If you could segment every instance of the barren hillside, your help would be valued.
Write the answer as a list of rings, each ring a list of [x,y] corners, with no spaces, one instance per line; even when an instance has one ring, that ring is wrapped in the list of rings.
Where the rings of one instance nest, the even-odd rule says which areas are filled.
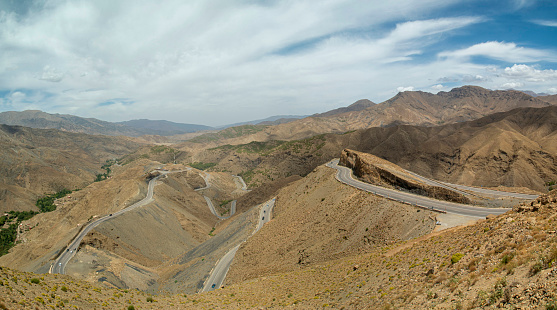
[[[553,265],[557,255],[555,210],[557,206],[557,191],[516,207],[508,213],[472,224],[426,235],[413,240],[390,242],[399,239],[392,235],[379,234],[373,245],[367,245],[359,237],[366,235],[364,228],[371,223],[357,219],[359,212],[382,206],[383,212],[405,212],[400,207],[368,194],[352,193],[345,201],[347,207],[357,200],[370,202],[351,211],[334,208],[328,216],[319,215],[331,207],[326,199],[355,190],[337,183],[338,188],[332,192],[331,171],[321,167],[306,179],[291,185],[292,192],[285,197],[279,194],[279,200],[313,206],[310,210],[283,206],[276,211],[276,218],[264,227],[254,238],[261,237],[259,246],[254,240],[247,243],[242,251],[247,256],[275,256],[279,265],[278,269],[263,261],[248,263],[239,252],[230,277],[240,279],[232,273],[243,265],[258,268],[247,275],[252,279],[234,284],[218,290],[200,295],[172,294],[150,295],[140,291],[112,289],[58,275],[36,275],[0,267],[0,306],[11,309],[26,309],[32,307],[56,306],[69,308],[75,306],[86,308],[102,306],[107,309],[120,309],[130,306],[145,309],[175,308],[180,309],[196,309],[283,308],[288,307],[307,308],[383,309],[387,308],[410,309],[482,309],[491,308],[551,309],[555,304],[557,289],[554,284],[556,269]],[[268,239],[274,241],[271,230],[297,241],[287,245],[280,240],[278,248],[267,253],[247,252],[254,246],[265,247]],[[327,254],[328,243],[314,245],[312,238],[317,234],[323,234],[333,242],[347,245]],[[353,230],[343,238],[342,231],[325,229],[329,223],[338,223],[333,214],[350,224],[344,227]],[[274,230],[280,221],[284,225],[281,231]],[[322,189],[314,185],[317,179],[321,181]],[[295,217],[301,220],[294,222],[287,219]],[[318,201],[325,197],[321,208]],[[340,252],[341,258],[334,259]]]
[[[306,177],[280,190],[273,211],[272,220],[264,226],[260,232],[249,239],[240,249],[227,276],[226,283],[235,283],[276,273],[303,269],[316,264],[360,253],[365,253],[377,248],[402,240],[408,240],[430,232],[435,225],[435,213],[384,199],[341,184],[334,177],[335,173],[333,169],[320,166]]]
[[[242,175],[255,186],[291,175],[305,175],[315,168],[331,159],[339,156],[342,149],[347,148],[369,153],[394,163],[406,169],[434,179],[467,185],[495,187],[499,186],[516,187],[524,187],[539,191],[547,191],[546,183],[557,180],[557,171],[555,167],[557,148],[557,106],[542,108],[522,108],[502,113],[498,113],[473,121],[434,127],[403,126],[379,127],[340,134],[320,135],[307,139],[286,142],[282,141],[254,142],[244,145],[217,147],[196,155],[195,161],[209,162],[218,164],[212,169],[228,171]]]
[[[338,109],[277,126],[261,127],[251,132],[243,130],[242,134],[233,136],[220,134],[213,134],[199,137],[191,141],[204,142],[211,142],[210,147],[225,144],[244,144],[253,141],[288,140],[304,139],[316,135],[326,133],[340,133],[373,127],[387,127],[401,124],[424,126],[433,126],[473,120],[495,113],[509,111],[513,109],[527,107],[546,107],[552,104],[548,102],[531,96],[519,91],[510,90],[504,91],[494,91],[475,86],[465,86],[446,92],[441,92],[434,94],[418,91],[411,91],[403,92],[384,102],[376,104],[366,100],[361,100],[348,107]]]
[[[114,137],[96,136],[72,133],[55,130],[45,130],[16,126],[0,125],[0,151],[2,159],[0,166],[0,212],[15,210],[37,210],[35,203],[37,198],[45,194],[59,191],[64,188],[71,189],[81,188],[93,182],[96,174],[104,172],[101,167],[106,160],[120,157],[138,148],[139,144],[123,137]]]

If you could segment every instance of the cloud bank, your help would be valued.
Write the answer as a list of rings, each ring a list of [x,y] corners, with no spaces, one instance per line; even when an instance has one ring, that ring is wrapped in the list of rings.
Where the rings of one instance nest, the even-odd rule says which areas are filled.
[[[464,33],[473,26],[480,26],[490,20],[480,14],[439,16],[463,2],[456,0],[357,2],[341,0],[260,2],[236,1],[67,1],[34,2],[28,7],[11,10],[0,5],[0,95],[0,110],[40,109],[50,112],[68,113],[114,121],[138,118],[163,119],[181,122],[217,125],[281,114],[310,114],[327,110],[365,98],[380,102],[401,91],[414,89],[439,90],[468,83],[495,88],[511,82],[542,91],[555,87],[555,71],[531,66],[534,61],[556,62],[554,50],[522,46],[518,43],[492,40],[458,47],[444,44],[447,39]],[[478,57],[509,63],[505,65],[474,61]],[[513,2],[518,7],[529,6],[529,1]]]

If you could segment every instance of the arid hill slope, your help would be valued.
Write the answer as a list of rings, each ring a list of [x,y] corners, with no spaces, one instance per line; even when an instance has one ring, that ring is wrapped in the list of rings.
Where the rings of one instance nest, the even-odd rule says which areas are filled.
[[[557,105],[557,95],[549,95],[545,96],[541,96],[537,98],[540,99],[550,103],[554,105]]]
[[[304,267],[298,267],[297,260],[305,257],[294,250],[308,246],[303,253],[325,253],[319,245],[313,247],[304,237],[312,238],[317,233],[336,236],[339,231],[311,230],[317,225],[326,226],[328,221],[336,221],[327,216],[318,223],[311,213],[303,216],[312,218],[305,230],[294,229],[304,226],[281,230],[283,235],[299,241],[293,250],[271,252],[266,255],[279,257],[279,262],[294,271],[267,274],[271,270],[258,269],[264,276],[233,284],[221,289],[199,295],[169,294],[154,296],[135,290],[116,290],[58,275],[41,275],[0,268],[0,306],[10,309],[42,308],[47,306],[92,308],[101,306],[106,309],[124,309],[131,305],[136,309],[205,309],[209,308],[222,309],[293,308],[398,309],[494,309],[499,308],[550,309],[556,305],[557,289],[555,285],[557,250],[555,211],[557,207],[557,190],[532,202],[518,206],[508,213],[470,225],[433,233],[413,240],[370,246],[363,252],[348,253],[346,257],[315,262],[310,254]],[[281,213],[257,234],[270,236],[271,224],[301,214],[305,211],[284,206]],[[323,196],[312,183],[299,189],[298,195],[312,188],[302,204]],[[382,205],[386,212],[401,211],[396,206]],[[357,240],[351,240],[352,234],[347,239],[341,238],[340,243],[357,244]],[[351,217],[356,224],[361,213],[355,212]],[[382,199],[366,194],[370,202]],[[355,193],[346,201],[351,201],[359,195]],[[339,188],[337,194],[347,191]],[[324,171],[316,170],[316,175]]]
[[[125,136],[136,137],[144,135],[158,135],[167,136],[188,133],[203,130],[209,130],[213,128],[207,126],[191,124],[175,123],[167,121],[145,120],[134,120],[116,123],[104,121],[93,118],[85,118],[77,116],[65,114],[52,114],[37,110],[28,110],[20,112],[16,111],[0,112],[0,124],[23,126],[41,129],[57,129],[62,131],[100,135],[118,136],[123,135]]]
[[[335,170],[321,166],[305,177],[280,190],[272,214],[272,220],[263,227],[260,232],[248,239],[236,254],[233,264],[227,276],[226,283],[235,283],[276,273],[303,269],[309,266],[359,253],[365,253],[396,241],[411,239],[430,232],[435,225],[435,213],[403,204],[390,201],[341,184],[335,178]]]
[[[308,139],[285,142],[281,141],[255,142],[244,145],[218,147],[204,151],[195,157],[195,161],[218,163],[213,169],[230,171],[241,175],[254,186],[290,175],[305,175],[318,166],[340,155],[341,150],[347,148],[368,153],[388,160],[404,168],[427,177],[459,184],[495,187],[499,186],[516,187],[525,187],[539,191],[547,191],[546,183],[557,179],[557,106],[542,108],[522,108],[502,113],[498,113],[473,121],[433,127],[403,126],[378,127],[341,134],[320,135]]]
[[[2,159],[0,163],[0,212],[14,210],[36,210],[35,202],[38,197],[48,193],[56,192],[64,188],[71,189],[81,188],[94,181],[96,174],[105,172],[100,168],[106,160],[120,157],[138,148],[139,144],[123,137],[117,137],[97,136],[65,132],[57,130],[45,130],[16,126],[0,125],[0,152]]]
[[[233,137],[221,136],[217,139],[212,140],[211,146],[226,144],[244,144],[252,141],[291,140],[301,139],[324,133],[340,133],[373,127],[386,127],[403,124],[425,126],[432,126],[473,120],[494,113],[503,112],[522,107],[546,107],[552,104],[518,91],[511,90],[503,91],[494,91],[475,86],[464,86],[447,92],[441,92],[434,94],[418,91],[409,91],[400,93],[385,102],[374,104],[369,101],[361,100],[348,107],[335,110],[280,125],[261,128],[257,131]],[[210,142],[202,136],[195,141]]]

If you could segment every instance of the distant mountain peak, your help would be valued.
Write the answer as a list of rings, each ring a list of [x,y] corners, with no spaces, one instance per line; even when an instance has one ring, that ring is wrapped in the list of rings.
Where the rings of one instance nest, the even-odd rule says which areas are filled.
[[[375,103],[367,99],[361,99],[346,107],[343,107],[328,111],[328,112],[321,113],[312,115],[314,117],[328,117],[344,113],[351,112],[355,112],[364,110],[372,106],[375,106]]]

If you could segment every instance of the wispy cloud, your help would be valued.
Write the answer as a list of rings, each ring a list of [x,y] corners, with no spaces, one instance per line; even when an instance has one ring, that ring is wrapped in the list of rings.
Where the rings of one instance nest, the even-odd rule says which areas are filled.
[[[532,20],[531,22],[535,24],[541,25],[544,26],[553,27],[557,27],[557,21],[549,20]]]
[[[14,12],[0,6],[0,90],[7,90],[10,94],[23,89],[32,90],[33,96],[27,95],[27,103],[3,96],[3,106],[13,109],[38,108],[52,112],[71,113],[111,120],[138,118],[154,118],[214,125],[264,117],[275,114],[311,114],[364,98],[380,101],[394,95],[400,85],[411,85],[416,89],[428,89],[440,81],[447,89],[468,79],[487,87],[497,87],[508,82],[534,83],[504,74],[503,67],[543,60],[554,61],[556,52],[529,48],[511,42],[459,43],[459,50],[442,42],[488,20],[481,12],[460,17],[457,9],[442,17],[445,11],[459,6],[464,0],[443,0],[355,1],[343,0],[313,1],[308,0],[268,2],[213,0],[122,1],[57,1],[37,2],[29,8],[19,6]],[[473,61],[478,56],[511,63],[497,68]]]
[[[481,56],[509,62],[531,62],[543,60],[553,61],[557,61],[557,55],[551,51],[547,51],[517,46],[515,43],[510,42],[510,43],[492,41],[473,45],[467,48],[454,51],[448,51],[439,53],[439,57],[456,58],[468,58],[476,56]]]

